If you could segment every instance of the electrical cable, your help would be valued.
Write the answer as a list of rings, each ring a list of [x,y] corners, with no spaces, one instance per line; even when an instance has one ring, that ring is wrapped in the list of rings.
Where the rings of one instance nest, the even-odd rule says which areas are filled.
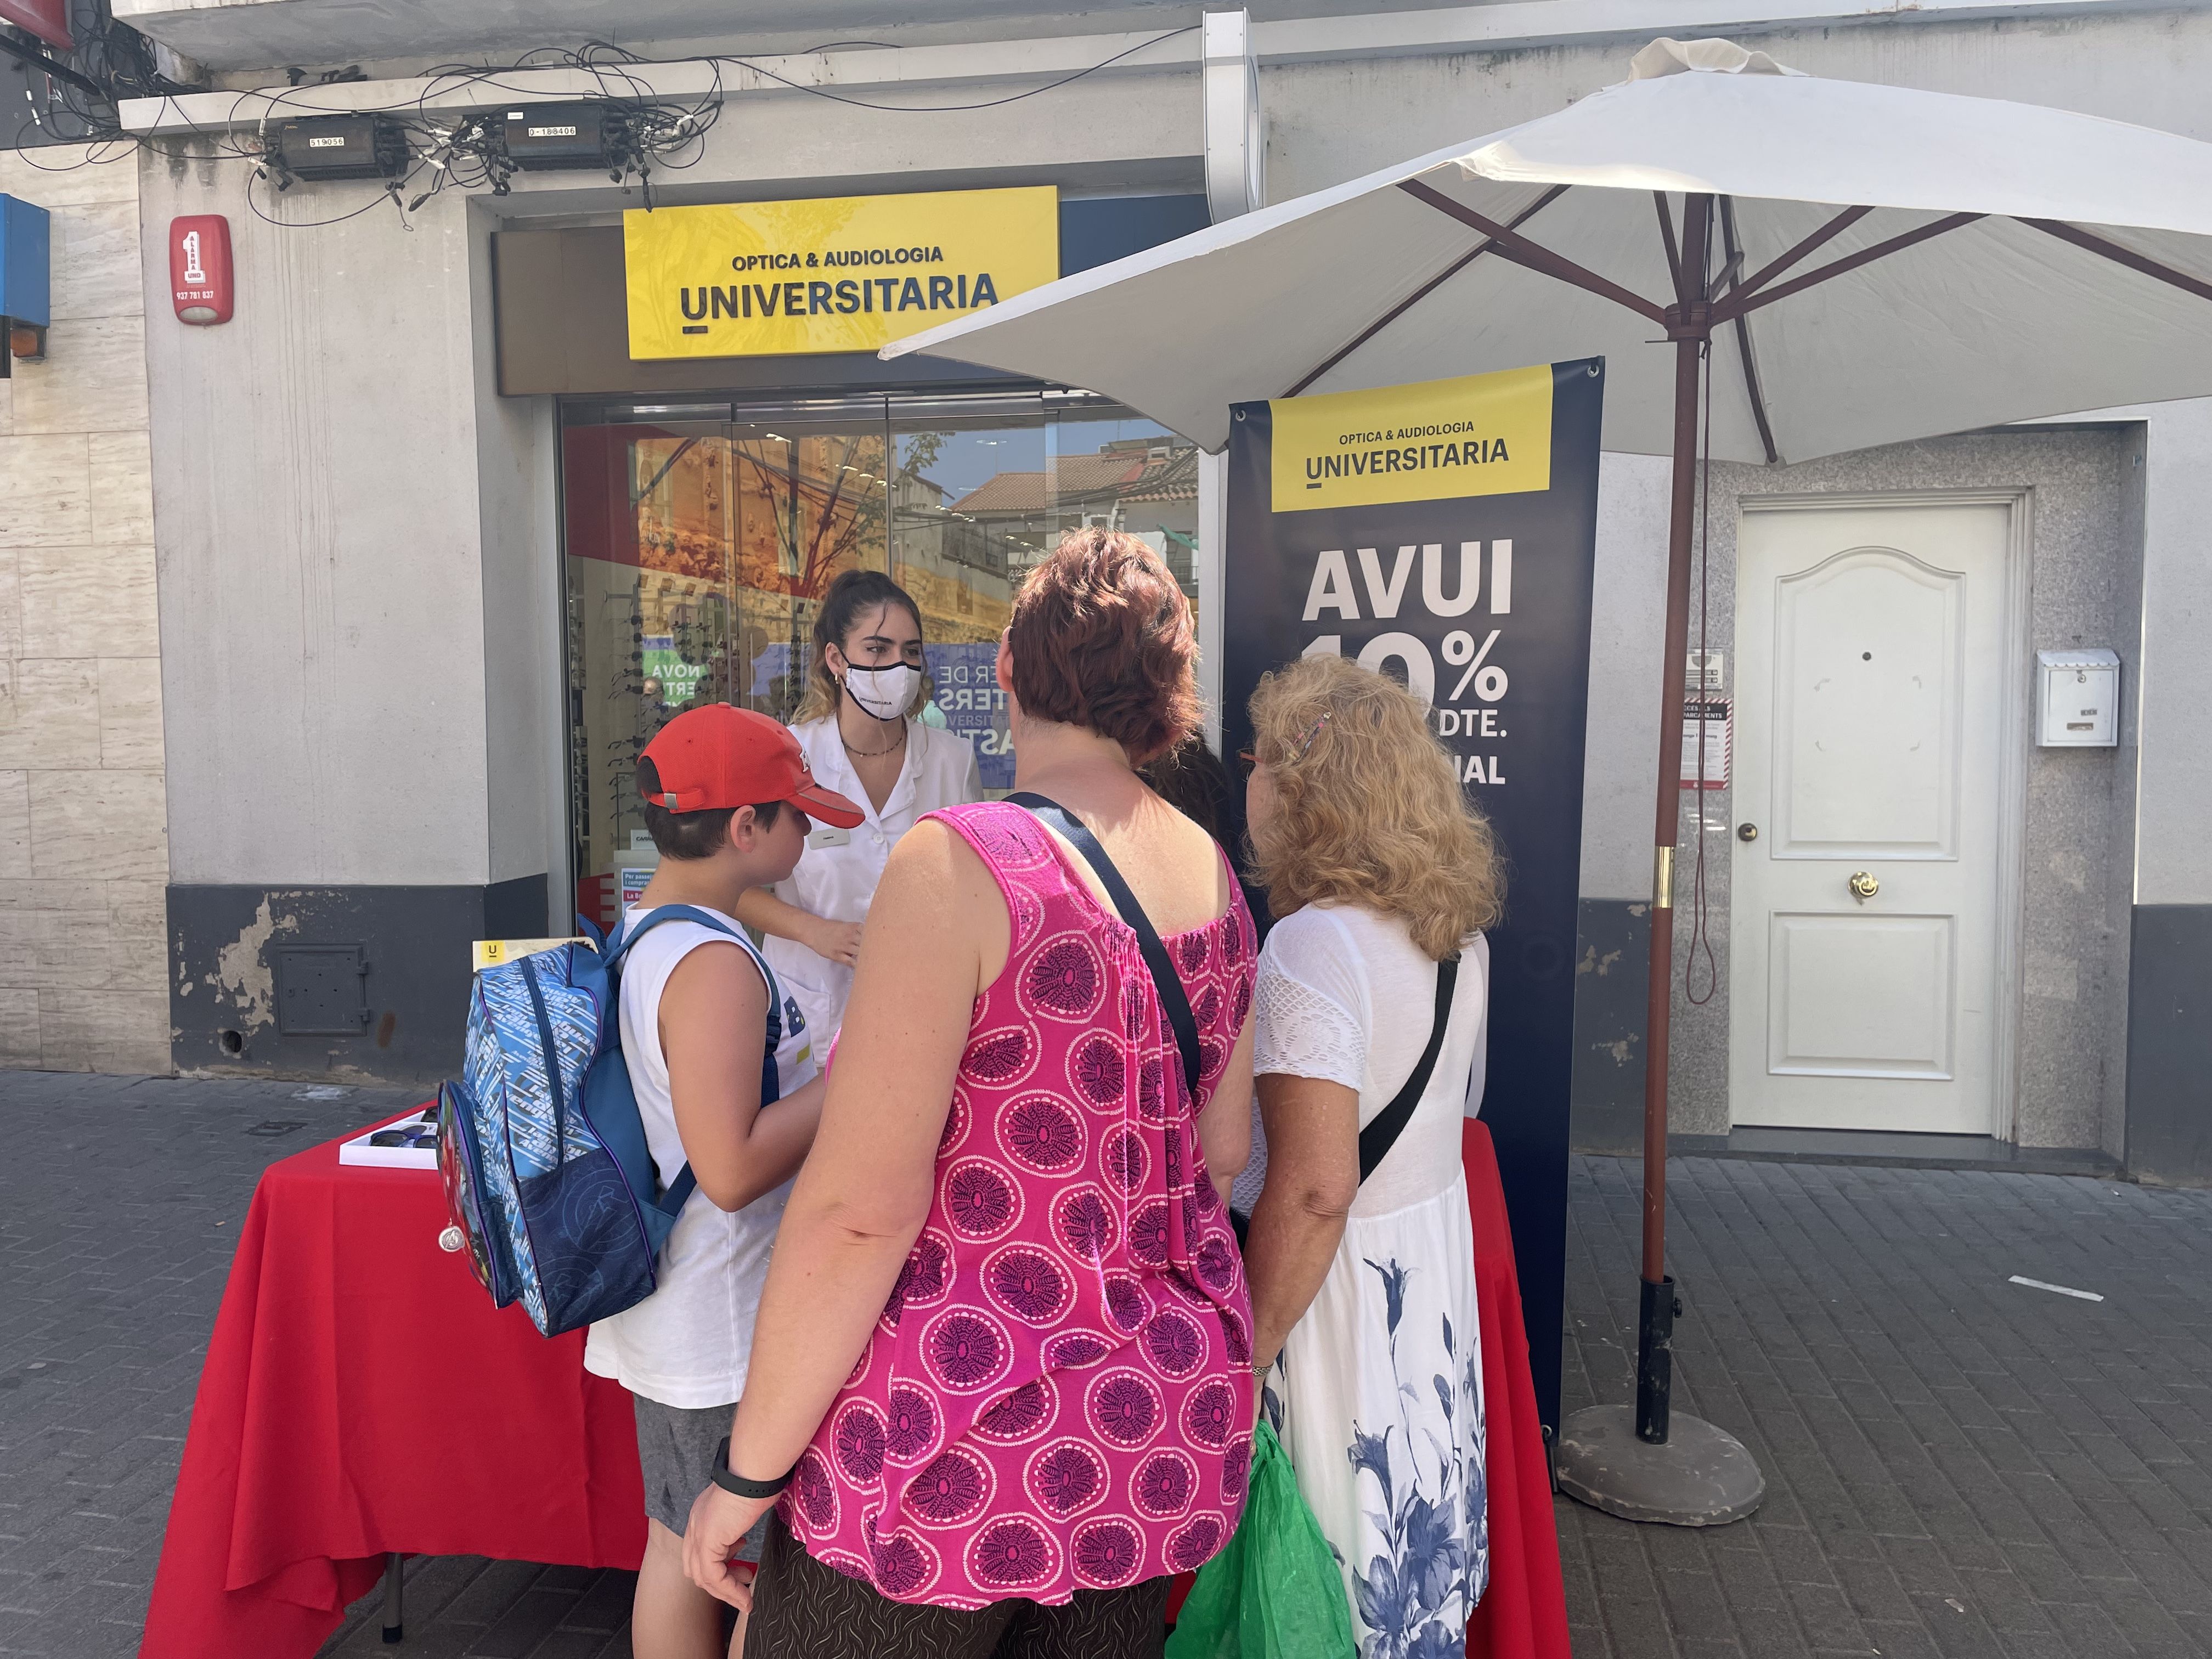
[[[719,65],[732,63],[798,92],[857,107],[897,113],[965,112],[1004,106],[1069,85],[1135,54],[1200,27],[1188,24],[1162,33],[1043,84],[995,99],[951,105],[881,103],[860,99],[796,80],[766,67],[761,59],[734,54],[705,54],[675,59],[652,58],[607,41],[593,40],[574,51],[539,47],[506,66],[445,64],[425,72],[423,90],[411,101],[419,115],[429,97],[473,85],[544,98],[542,89],[503,84],[496,77],[527,70],[563,67],[627,83],[624,94],[605,91],[603,79],[601,97],[615,102],[625,98],[663,106],[671,100],[657,94],[648,82],[623,70],[704,62],[717,66],[717,82],[701,101],[720,99]],[[407,105],[328,106],[303,103],[292,95],[302,88],[240,93],[239,98],[258,97],[309,113],[395,113]],[[530,60],[548,51],[558,52],[558,62],[539,64]],[[883,43],[842,42],[834,45],[868,45]]]
[[[721,60],[738,64],[767,78],[794,89],[851,106],[890,112],[964,112],[1001,107],[1069,85],[1148,48],[1202,27],[1199,25],[1188,25],[1167,31],[1087,66],[1040,86],[1002,98],[965,104],[946,105],[907,105],[879,103],[838,94],[823,88],[808,85],[764,68],[751,59],[727,56]]]
[[[32,48],[22,46],[3,33],[0,33],[0,49],[16,59],[27,70],[36,70],[98,96],[105,97],[105,90],[98,82]]]
[[[122,98],[167,98],[197,90],[161,75],[152,43],[133,28],[116,23],[103,0],[75,0],[66,21],[76,44],[65,55],[67,65],[42,62],[33,69],[48,75],[48,100],[42,116],[34,100],[31,118],[16,130],[15,146],[28,165],[47,173],[68,172],[82,165],[99,165],[145,150],[167,156],[174,153],[121,129],[116,106]],[[22,142],[33,127],[52,144],[125,145],[119,155],[89,155],[58,168],[31,158],[43,146]],[[73,123],[80,131],[64,130]]]
[[[1709,931],[1706,854],[1706,719],[1708,706],[1703,665],[1709,660],[1710,496],[1712,405],[1711,389],[1713,350],[1709,337],[1701,349],[1704,404],[1700,471],[1699,543],[1698,559],[1699,580],[1698,672],[1696,791],[1696,845],[1692,893],[1692,924],[1684,968],[1684,997],[1692,1006],[1703,1006],[1712,1000],[1718,989],[1717,964]],[[1697,960],[1701,950],[1705,962],[1708,985],[1701,996],[1695,988]]]
[[[399,201],[406,186],[422,169],[422,163],[401,177],[387,181],[376,198],[349,211],[323,220],[300,222],[276,219],[264,210],[255,198],[253,185],[266,175],[259,170],[248,177],[245,195],[250,210],[265,223],[281,228],[319,228],[340,223],[371,212],[389,199],[400,209],[404,221],[407,212]]]
[[[289,182],[269,139],[270,122],[322,116],[363,116],[391,122],[405,136],[411,166],[384,185],[405,220],[450,184],[506,195],[516,166],[490,134],[485,112],[433,116],[428,100],[475,88],[554,102],[541,88],[517,85],[502,78],[518,73],[563,67],[590,77],[596,89],[573,101],[605,105],[611,137],[605,155],[611,178],[625,187],[634,175],[650,210],[653,167],[678,172],[698,165],[725,104],[724,64],[734,64],[785,88],[848,106],[895,113],[951,113],[1001,108],[1060,88],[1200,26],[1187,25],[1163,32],[1085,67],[1003,97],[951,105],[879,102],[793,79],[754,58],[722,53],[657,60],[602,40],[576,48],[535,47],[505,65],[445,64],[428,70],[414,97],[380,106],[327,104],[313,94],[354,77],[342,71],[283,88],[240,91],[232,104],[232,119],[205,128],[185,117],[176,99],[199,91],[160,76],[147,38],[113,20],[100,0],[91,0],[73,26],[81,44],[70,56],[82,67],[64,71],[76,84],[67,88],[51,81],[50,114],[61,112],[85,130],[73,136],[47,126],[35,111],[17,137],[36,126],[53,142],[86,145],[86,154],[63,167],[28,164],[52,173],[122,160],[142,151],[172,160],[243,160],[257,164],[246,197],[255,216],[278,228],[314,228],[345,222],[374,210],[377,201],[325,220],[283,221],[264,210],[250,186],[274,170],[282,192]],[[158,98],[209,153],[179,152],[120,126],[118,105],[125,97]],[[702,63],[712,69],[707,88],[689,100],[662,95],[641,70]],[[252,145],[240,141],[238,116],[248,99],[260,101]],[[810,49],[816,53],[838,47],[896,48],[892,43],[839,40]],[[435,176],[410,203],[404,194],[427,165]],[[76,94],[88,88],[99,102],[82,107]]]

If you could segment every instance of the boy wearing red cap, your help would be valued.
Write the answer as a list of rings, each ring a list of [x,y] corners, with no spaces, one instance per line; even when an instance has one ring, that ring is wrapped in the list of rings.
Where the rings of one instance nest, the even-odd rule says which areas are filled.
[[[848,829],[864,817],[853,801],[815,784],[793,734],[767,716],[722,704],[695,707],[672,720],[644,750],[637,771],[645,821],[662,861],[623,926],[664,905],[692,906],[720,925],[669,920],[642,936],[623,960],[618,1005],[624,1052],[650,1149],[665,1184],[689,1164],[698,1182],[663,1249],[656,1291],[641,1303],[590,1329],[586,1368],[620,1382],[634,1394],[649,1537],[633,1605],[632,1647],[639,1659],[720,1659],[721,1605],[684,1577],[682,1534],[694,1497],[707,1486],[748,1370],[752,1323],[789,1184],[812,1141],[823,1088],[801,1013],[732,914],[744,892],[787,878],[803,852],[811,818]],[[743,1644],[742,1621],[726,1650],[735,1656]]]

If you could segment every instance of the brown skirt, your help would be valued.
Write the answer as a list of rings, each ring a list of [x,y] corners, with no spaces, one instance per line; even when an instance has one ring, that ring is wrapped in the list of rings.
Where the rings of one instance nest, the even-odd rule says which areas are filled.
[[[972,1611],[898,1602],[808,1555],[777,1514],[770,1521],[746,1636],[745,1659],[1158,1659],[1164,1648],[1170,1578],[1160,1577],[1115,1589],[1078,1589],[1069,1602],[1055,1607],[1014,1598]]]

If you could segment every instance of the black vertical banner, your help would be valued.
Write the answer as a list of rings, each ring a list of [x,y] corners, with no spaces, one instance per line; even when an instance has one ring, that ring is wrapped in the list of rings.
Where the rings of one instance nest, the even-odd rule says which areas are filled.
[[[1495,829],[1506,861],[1506,919],[1493,930],[1486,1085],[1480,1114],[1493,1137],[1511,1222],[1535,1389],[1543,1420],[1556,1430],[1559,1414],[1566,1176],[1585,730],[1603,362],[1593,359],[1438,382],[1235,406],[1230,448],[1224,625],[1223,727],[1229,752],[1249,746],[1249,699],[1264,672],[1305,655],[1331,650],[1400,678],[1431,703],[1432,727],[1459,761],[1464,787]]]

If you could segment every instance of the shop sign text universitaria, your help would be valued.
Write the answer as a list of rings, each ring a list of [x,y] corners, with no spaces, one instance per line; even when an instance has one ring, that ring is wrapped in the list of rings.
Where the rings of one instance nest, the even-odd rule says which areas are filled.
[[[980,309],[1058,278],[1060,254],[1057,189],[1047,186],[634,210],[623,215],[629,352],[634,360],[872,351],[895,338]]]

